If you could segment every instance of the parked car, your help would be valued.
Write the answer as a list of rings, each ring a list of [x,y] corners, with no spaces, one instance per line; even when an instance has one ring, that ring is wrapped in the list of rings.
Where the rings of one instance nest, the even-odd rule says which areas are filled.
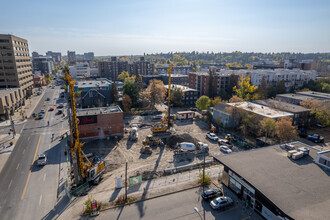
[[[40,112],[41,113],[45,114],[44,113],[46,112],[45,109],[41,109]]]
[[[139,115],[144,116],[146,116],[150,114],[147,112],[143,112]]]
[[[43,166],[46,165],[47,161],[46,155],[45,154],[41,154],[38,156],[37,163],[39,166]]]
[[[49,96],[46,100],[47,101],[49,101],[50,100]]]
[[[58,108],[63,108],[64,106],[62,103],[58,105]]]
[[[54,107],[52,107],[48,110],[50,111],[54,111]]]
[[[153,120],[161,120],[163,116],[161,115],[155,115],[157,116],[153,116],[152,119]]]
[[[213,133],[209,132],[206,134],[206,137],[214,141],[218,141],[218,137]]]
[[[42,113],[41,112],[38,116],[38,119],[43,119],[44,118],[44,114]]]
[[[324,137],[317,134],[312,134],[314,135],[309,135],[307,136],[308,140],[309,140],[315,143],[324,143]]]
[[[162,114],[162,112],[158,110],[155,110],[150,113],[152,115],[158,115]]]
[[[33,113],[32,116],[32,117],[36,118],[34,117],[37,117],[37,113]]]
[[[202,198],[205,200],[210,200],[223,195],[221,191],[218,189],[211,189],[204,191],[202,194]]]
[[[59,114],[57,115],[63,114],[63,112],[60,108],[60,110],[58,110],[56,114]]]
[[[216,209],[223,208],[228,206],[233,205],[233,201],[230,197],[224,196],[220,196],[222,197],[218,197],[210,202],[210,206],[214,209]]]
[[[226,146],[225,145],[221,145],[220,148],[221,151],[228,154],[233,152],[232,151],[232,150]]]
[[[316,127],[323,128],[328,127],[326,125],[318,124],[316,124]]]

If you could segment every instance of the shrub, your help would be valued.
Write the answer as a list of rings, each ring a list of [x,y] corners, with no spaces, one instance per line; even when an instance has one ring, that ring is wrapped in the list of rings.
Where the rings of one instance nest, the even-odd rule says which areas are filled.
[[[121,195],[121,197],[120,195],[116,201],[115,200],[115,205],[123,205],[123,204],[135,202],[137,199],[135,197],[129,196],[127,197],[127,201],[125,201],[125,195]]]
[[[9,144],[12,146],[13,144],[12,140]]]
[[[84,203],[85,208],[84,206],[84,212],[82,213],[87,214],[92,213],[91,201],[95,200],[94,199],[92,196],[88,196],[88,198]]]
[[[209,185],[211,182],[211,178],[209,174],[210,173],[205,173],[204,180],[204,185]],[[198,183],[203,185],[203,172],[200,172],[198,176]]]

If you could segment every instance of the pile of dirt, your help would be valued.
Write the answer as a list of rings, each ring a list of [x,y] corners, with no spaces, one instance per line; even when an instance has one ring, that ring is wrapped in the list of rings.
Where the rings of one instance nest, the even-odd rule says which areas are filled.
[[[198,142],[198,140],[194,138],[189,134],[185,134],[187,133],[184,134],[172,135],[164,140],[165,146],[172,148],[176,148],[178,143],[185,142],[190,142],[195,144],[196,146]]]

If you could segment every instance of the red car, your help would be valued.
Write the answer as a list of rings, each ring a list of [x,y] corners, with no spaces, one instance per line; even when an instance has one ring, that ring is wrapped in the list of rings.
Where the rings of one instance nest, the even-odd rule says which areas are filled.
[[[53,111],[54,109],[52,106],[49,110],[49,111]]]

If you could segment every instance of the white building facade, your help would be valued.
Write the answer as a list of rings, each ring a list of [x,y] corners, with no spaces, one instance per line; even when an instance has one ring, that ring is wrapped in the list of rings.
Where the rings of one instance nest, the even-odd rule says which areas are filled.
[[[90,77],[91,73],[89,72],[91,72],[89,64],[86,62],[84,63],[80,63],[76,65],[72,66],[69,66],[70,72],[71,77],[74,78],[83,78]]]

